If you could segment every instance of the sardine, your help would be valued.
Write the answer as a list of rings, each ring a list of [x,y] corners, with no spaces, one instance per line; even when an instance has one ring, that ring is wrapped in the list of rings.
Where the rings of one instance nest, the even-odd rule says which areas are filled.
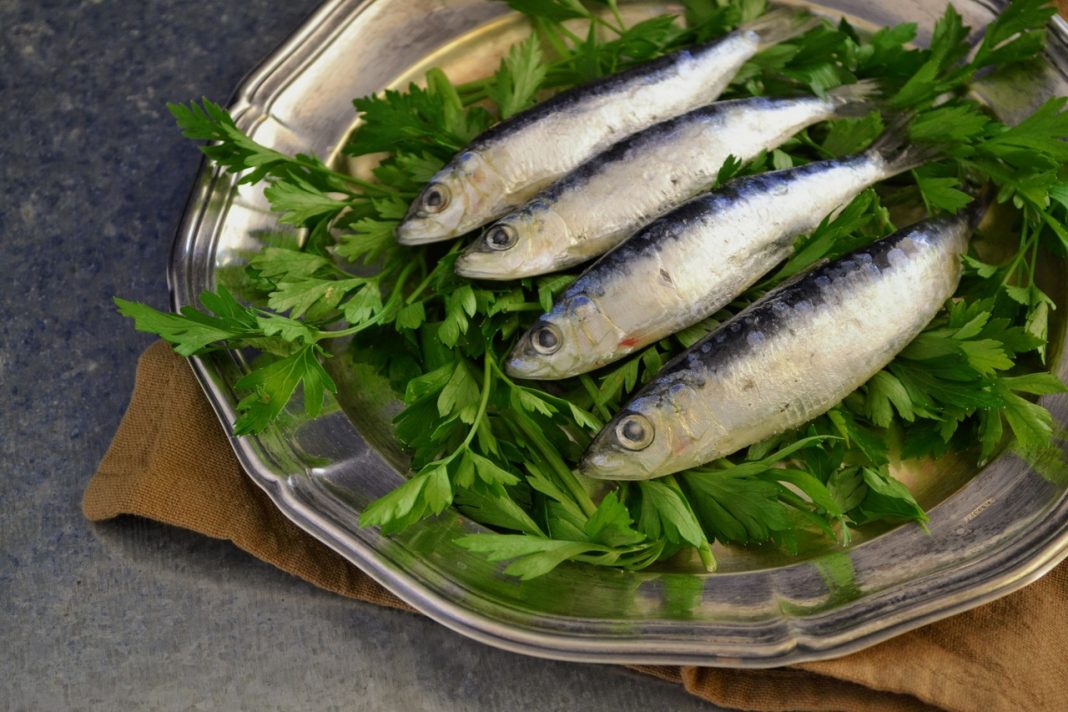
[[[815,268],[766,295],[667,364],[597,436],[582,459],[581,472],[597,479],[642,480],[666,475],[720,458],[774,435],[799,426],[824,413],[886,366],[928,323],[957,288],[970,235],[983,210],[977,200],[958,216],[929,219],[897,232],[847,256]]]
[[[655,221],[595,262],[519,340],[506,365],[511,376],[534,379],[559,379],[584,373],[609,363],[710,316],[738,296],[792,252],[796,237],[817,227],[822,219],[845,205],[865,188],[926,161],[931,150],[905,144],[899,131],[890,131],[865,153],[737,179],[711,193],[697,197]]]
[[[785,99],[752,98],[715,103],[655,125],[625,139],[592,158],[536,196],[533,200],[493,225],[458,257],[455,270],[464,277],[503,280],[539,275],[576,265],[607,252],[647,223],[712,185],[727,156],[746,162],[764,150],[775,148],[805,127],[832,118],[864,116],[872,109],[873,83],[865,82],[832,89],[824,99],[816,96]]]
[[[400,244],[413,245],[454,238],[503,215],[530,199],[533,195],[589,158],[626,136],[651,125],[713,101],[723,91],[740,67],[762,47],[787,39],[814,26],[814,19],[795,10],[776,9],[714,42],[670,54],[634,68],[558,94],[503,121],[478,137],[432,178],[395,232]]]

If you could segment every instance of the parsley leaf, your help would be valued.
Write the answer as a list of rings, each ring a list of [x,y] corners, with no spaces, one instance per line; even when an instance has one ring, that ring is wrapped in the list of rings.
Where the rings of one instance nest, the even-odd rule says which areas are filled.
[[[427,75],[427,87],[424,89],[412,83],[404,93],[388,89],[380,97],[367,97],[353,100],[363,122],[352,135],[344,149],[347,154],[355,156],[386,151],[396,151],[415,154],[432,154],[446,160],[489,126],[491,118],[485,110],[465,110],[455,88],[440,70],[432,69]]]
[[[917,170],[913,173],[923,201],[929,213],[943,211],[953,214],[973,201],[972,196],[960,190],[960,181],[956,178],[951,176],[941,177],[929,176],[926,172]]]
[[[525,40],[511,47],[507,56],[503,59],[490,87],[486,90],[490,99],[497,105],[500,117],[504,119],[529,106],[546,75],[547,69],[543,61],[540,45],[536,35],[532,34]]]
[[[188,356],[200,353],[213,344],[240,339],[258,331],[255,315],[251,311],[240,308],[232,312],[211,316],[186,306],[179,314],[161,312],[146,305],[116,298],[115,302],[121,314],[134,319],[136,330],[157,334],[172,344],[179,355]],[[220,294],[224,299],[233,300],[225,288],[220,287]]]
[[[324,355],[322,349],[314,345],[308,345],[289,356],[277,360],[268,365],[256,368],[237,381],[235,385],[238,389],[252,391],[237,404],[239,415],[234,426],[235,434],[240,435],[263,431],[271,421],[275,419],[292,397],[298,386],[303,385],[304,407],[305,414],[311,419],[321,412],[325,392],[336,393],[336,386],[319,361]]]
[[[485,554],[488,560],[493,561],[509,560],[511,562],[504,570],[505,574],[513,575],[525,580],[544,575],[565,561],[577,558],[586,553],[611,551],[610,548],[590,542],[561,540],[525,535],[490,534],[472,534],[457,539],[457,544],[472,551]]]

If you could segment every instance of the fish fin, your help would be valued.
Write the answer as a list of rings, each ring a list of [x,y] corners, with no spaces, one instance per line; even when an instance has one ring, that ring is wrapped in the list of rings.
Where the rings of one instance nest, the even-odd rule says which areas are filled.
[[[761,49],[798,36],[820,25],[819,19],[806,12],[784,7],[771,10],[759,17],[738,27],[739,32],[753,32],[758,35]]]
[[[876,98],[882,93],[878,80],[867,79],[851,84],[843,85],[827,91],[827,97],[834,107],[834,115],[839,118],[862,118],[877,108]]]
[[[898,116],[890,122],[885,131],[868,149],[868,153],[877,155],[884,163],[888,176],[914,169],[943,155],[941,148],[932,144],[910,143],[907,128],[914,115],[910,112]]]

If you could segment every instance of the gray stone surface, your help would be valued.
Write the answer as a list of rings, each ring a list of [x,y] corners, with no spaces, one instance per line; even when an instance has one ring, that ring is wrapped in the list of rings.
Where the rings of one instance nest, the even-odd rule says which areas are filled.
[[[15,710],[102,709],[197,709],[496,710],[501,709],[710,710],[675,687],[614,668],[526,659],[469,641],[421,617],[353,602],[312,588],[222,543],[132,517],[93,527],[80,514],[80,494],[117,425],[132,387],[136,357],[150,341],[117,316],[109,300],[113,294],[166,306],[165,272],[171,240],[199,161],[197,151],[179,136],[163,105],[203,96],[224,102],[241,78],[313,10],[315,0],[92,1],[0,0],[0,279],[0,641],[0,708]]]

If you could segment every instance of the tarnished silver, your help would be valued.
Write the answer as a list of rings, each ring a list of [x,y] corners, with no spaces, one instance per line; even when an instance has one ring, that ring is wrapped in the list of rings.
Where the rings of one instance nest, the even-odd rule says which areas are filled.
[[[994,599],[1034,581],[1068,554],[1068,483],[1042,477],[1009,452],[977,472],[971,455],[895,468],[930,513],[929,533],[912,525],[863,531],[848,548],[839,548],[824,541],[802,542],[802,555],[790,558],[770,550],[715,547],[720,572],[706,575],[686,560],[637,574],[569,565],[527,583],[503,575],[501,566],[455,546],[454,536],[480,527],[451,512],[390,538],[356,524],[360,510],[401,482],[405,458],[390,434],[389,418],[398,407],[381,383],[340,355],[328,364],[340,388],[338,407],[310,421],[294,410],[263,436],[232,438],[240,463],[287,517],[374,577],[408,603],[450,628],[492,645],[532,655],[582,661],[765,667],[842,655]],[[525,35],[527,26],[503,4],[479,0],[336,0],[329,2],[245,81],[230,108],[238,124],[257,140],[286,152],[308,152],[335,159],[339,146],[355,124],[351,98],[416,79],[430,66],[441,66],[454,80],[465,81],[491,72],[505,48]],[[269,211],[261,191],[205,166],[198,178],[174,246],[169,278],[174,308],[196,303],[196,294],[225,280],[265,233],[283,230]],[[976,88],[978,93],[1005,121],[1019,120],[1048,96],[1068,94],[1068,25],[1058,19],[1051,28],[1048,66]],[[870,27],[905,21],[918,22],[922,43],[944,8],[944,2],[829,0],[813,10]],[[243,353],[229,352],[193,359],[194,369],[222,422],[230,429],[237,399],[233,386],[246,367]],[[1063,261],[1042,264],[1044,284],[1058,302],[1050,357],[1062,379],[1068,376],[1062,355],[1068,298]],[[970,26],[982,27],[1002,3],[955,1]],[[1059,424],[1068,423],[1068,398],[1043,398]],[[624,10],[636,14],[666,11],[668,4],[631,3]]]

